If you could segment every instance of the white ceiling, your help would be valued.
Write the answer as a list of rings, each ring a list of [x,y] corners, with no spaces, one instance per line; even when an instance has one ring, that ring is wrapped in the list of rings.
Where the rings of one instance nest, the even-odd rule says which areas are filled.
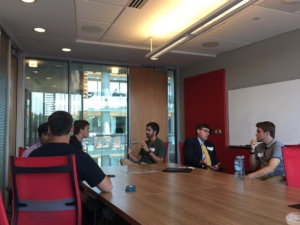
[[[283,4],[281,0],[266,0],[248,10],[243,12],[211,31],[179,47],[174,51],[163,56],[158,61],[146,60],[145,56],[150,50],[150,43],[149,36],[153,36],[153,48],[156,48],[202,18],[203,14],[193,6],[198,0],[148,0],[141,10],[127,7],[132,0],[38,0],[33,4],[27,4],[17,0],[0,0],[0,24],[24,52],[29,55],[33,55],[66,58],[81,60],[111,62],[129,64],[141,64],[145,65],[178,67],[194,63],[198,61],[217,56],[218,54],[246,46],[262,40],[276,36],[300,28],[300,3],[290,4]],[[87,32],[80,29],[84,26],[94,26],[101,27],[103,31],[96,33]],[[184,6],[186,10],[180,10],[172,8],[173,5],[182,2],[189,3]],[[33,27],[42,27],[46,29],[47,33],[37,33],[33,31]],[[202,47],[205,42],[219,42],[216,47]],[[73,49],[68,53],[60,51],[64,46]],[[173,21],[166,24],[165,21]],[[222,0],[226,2],[233,0]]]

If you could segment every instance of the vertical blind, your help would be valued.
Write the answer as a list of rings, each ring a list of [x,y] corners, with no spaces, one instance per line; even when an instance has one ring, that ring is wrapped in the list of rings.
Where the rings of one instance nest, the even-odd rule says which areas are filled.
[[[8,56],[9,38],[2,32],[0,27],[0,185],[2,193],[1,193],[4,198],[5,182],[5,167],[8,165],[5,165],[6,151],[6,132],[7,120],[6,122],[7,114],[7,90],[8,68]]]

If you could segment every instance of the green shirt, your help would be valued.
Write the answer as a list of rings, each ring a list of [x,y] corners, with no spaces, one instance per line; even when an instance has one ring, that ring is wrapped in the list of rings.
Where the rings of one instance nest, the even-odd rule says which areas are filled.
[[[166,147],[165,143],[158,138],[156,138],[154,142],[150,145],[150,140],[146,141],[146,143],[150,150],[157,156],[161,158],[165,158],[166,151]],[[152,159],[148,152],[147,152],[142,148],[141,147],[139,154],[140,155],[143,157],[142,161],[148,164],[156,163]]]

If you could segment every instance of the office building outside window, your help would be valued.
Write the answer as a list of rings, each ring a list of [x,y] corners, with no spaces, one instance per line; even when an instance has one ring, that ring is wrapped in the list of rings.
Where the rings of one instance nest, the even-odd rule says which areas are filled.
[[[81,118],[88,121],[90,125],[90,131],[89,138],[82,141],[83,149],[92,156],[99,166],[109,166],[120,165],[120,159],[124,157],[124,154],[127,148],[127,96],[127,67],[121,67],[100,65],[79,63],[72,63],[71,72],[71,114],[75,120]]]

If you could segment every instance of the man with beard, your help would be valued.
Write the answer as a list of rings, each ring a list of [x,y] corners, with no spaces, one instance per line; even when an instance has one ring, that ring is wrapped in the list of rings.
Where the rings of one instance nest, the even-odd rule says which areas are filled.
[[[250,167],[254,172],[245,177],[251,178],[255,178],[273,183],[277,183],[286,184],[285,177],[285,173],[283,161],[282,150],[285,146],[281,143],[275,139],[275,126],[272,122],[267,121],[261,122],[256,124],[257,129],[255,134],[258,139],[252,139],[250,143],[251,147],[250,158]],[[258,170],[259,166],[262,168]],[[263,142],[259,144],[257,142]]]
[[[146,135],[148,139],[146,142],[143,139],[141,142],[141,148],[139,154],[136,156],[132,155],[132,150],[135,148],[128,148],[128,155],[132,161],[127,160],[129,159],[122,158],[120,161],[122,165],[133,165],[139,163],[144,163],[148,164],[157,163],[162,163],[164,160],[166,152],[166,146],[164,142],[160,140],[157,136],[159,132],[159,126],[156,122],[151,122],[146,125]]]

